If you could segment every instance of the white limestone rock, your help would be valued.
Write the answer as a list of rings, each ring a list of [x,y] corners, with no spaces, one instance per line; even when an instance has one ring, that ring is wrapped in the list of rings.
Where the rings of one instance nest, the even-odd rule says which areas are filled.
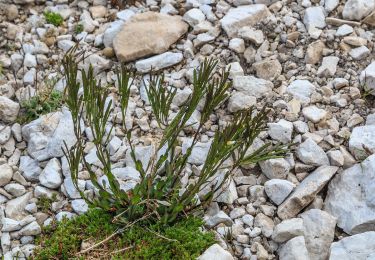
[[[275,123],[269,123],[268,126],[269,127],[268,132],[271,138],[285,144],[291,142],[292,138],[293,128],[293,123],[290,122],[283,119],[282,119]]]
[[[272,179],[267,181],[264,185],[266,194],[270,199],[273,202],[277,205],[280,205],[288,196],[293,190],[296,186],[295,184],[286,180],[278,179]]]
[[[359,21],[360,20],[369,14],[374,10],[375,6],[375,1],[373,0],[347,0],[345,4],[342,14],[343,18],[347,20],[355,20]]]
[[[329,260],[333,260],[366,260],[375,259],[375,231],[370,231],[359,234],[347,237],[340,240],[331,244]]]
[[[306,80],[294,80],[287,88],[287,92],[291,94],[295,98],[303,103],[309,103],[310,101],[310,97],[315,90],[315,87],[310,81]]]
[[[306,141],[299,145],[296,151],[297,156],[302,162],[306,164],[318,166],[323,165],[329,165],[329,160],[323,149],[312,140],[314,139],[308,138]]]
[[[349,142],[349,148],[350,152],[354,155],[356,159],[361,160],[365,159],[369,154],[370,152],[371,154],[375,152],[375,125],[366,125],[364,126],[359,126],[354,128],[350,137]]]
[[[292,218],[290,219],[284,220],[275,226],[272,236],[272,240],[278,243],[283,243],[295,237],[299,236],[303,236],[304,232],[303,220],[300,218]]]
[[[279,259],[282,260],[309,260],[309,257],[307,249],[305,244],[305,240],[303,236],[299,236],[289,240],[286,244],[282,245],[278,252],[279,254]]]
[[[177,64],[182,61],[183,57],[184,56],[180,53],[166,52],[152,57],[137,61],[135,65],[137,70],[142,73],[146,73],[150,71],[151,69],[154,71],[160,70]]]
[[[336,176],[329,184],[327,196],[325,200],[325,210],[338,219],[337,222],[338,227],[342,228],[347,234],[357,234],[363,232],[374,230],[375,220],[375,197],[374,192],[375,184],[374,180],[375,176],[375,155],[372,155],[361,163],[355,165]]]

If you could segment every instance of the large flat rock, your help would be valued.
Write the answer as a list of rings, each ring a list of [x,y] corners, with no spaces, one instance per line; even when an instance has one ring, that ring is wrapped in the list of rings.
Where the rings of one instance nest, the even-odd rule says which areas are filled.
[[[329,260],[368,260],[375,259],[375,232],[366,232],[359,234],[344,238],[337,242],[332,243],[331,247]]]
[[[375,231],[375,164],[375,155],[372,155],[362,162],[351,167],[335,177],[329,184],[327,196],[325,200],[325,210],[338,219],[337,225],[349,234],[355,234],[367,231]]]
[[[176,42],[181,36],[187,32],[188,28],[188,24],[185,23],[180,16],[173,16],[151,12],[142,13],[134,15],[128,22],[124,23],[122,28],[115,37],[113,41],[113,47],[117,57],[121,62],[126,62],[149,56],[154,54],[158,54],[166,52],[172,44]]]

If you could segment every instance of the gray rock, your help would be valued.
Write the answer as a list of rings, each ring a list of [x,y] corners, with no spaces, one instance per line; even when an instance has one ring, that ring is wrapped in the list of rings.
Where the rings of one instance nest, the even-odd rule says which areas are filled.
[[[206,18],[204,14],[201,10],[197,8],[192,8],[194,9],[191,9],[184,14],[183,19],[185,21],[191,26],[193,27],[201,22],[205,20],[205,18]]]
[[[338,169],[338,167],[330,166],[321,166],[313,172],[309,174],[283,203],[279,206],[277,214],[280,218],[285,219],[290,218],[295,216],[314,199],[316,195],[328,182],[336,172]]]
[[[67,211],[62,211],[58,213],[58,215],[57,213],[55,217],[58,222],[62,221],[64,219],[71,219],[76,216],[75,214]]]
[[[256,104],[256,98],[252,96],[246,95],[244,93],[240,92],[234,92],[229,99],[228,104],[228,111],[234,113],[232,112],[237,112],[241,110],[245,110]]]
[[[116,20],[110,24],[104,33],[103,38],[103,42],[105,47],[112,47],[113,45],[113,40],[117,34],[118,33],[120,32],[124,23],[124,21],[120,20]]]
[[[16,220],[20,220],[27,215],[25,211],[24,212],[25,207],[28,203],[28,202],[32,197],[32,192],[28,192],[20,197],[10,200],[6,203],[5,209],[5,213],[8,218],[11,218]]]
[[[305,240],[303,236],[299,236],[290,240],[282,246],[281,247],[279,251],[279,259],[282,260],[309,260],[309,257],[307,249],[305,244]]]
[[[17,103],[4,96],[0,96],[0,117],[2,121],[7,122],[14,122],[17,118],[20,107],[21,106]]]
[[[231,218],[224,212],[223,211],[219,211],[218,213],[213,216],[205,216],[204,221],[205,219],[205,224],[208,228],[212,228],[218,225],[219,224],[223,223],[228,226],[232,226],[233,222]]]
[[[64,180],[63,185],[64,188],[66,193],[69,198],[76,199],[81,198],[79,191],[78,191],[74,185],[72,180],[70,177],[66,177]],[[84,191],[86,182],[83,180],[78,180],[78,186],[81,191]]]
[[[265,97],[264,96],[271,93],[273,88],[273,85],[271,81],[269,81],[251,76],[238,76],[233,79],[233,87],[239,91],[242,92],[247,95],[254,96],[257,98]]]
[[[21,236],[35,236],[40,234],[41,232],[41,228],[39,224],[35,221],[32,222],[21,229],[19,232]]]
[[[294,80],[287,88],[287,92],[293,95],[293,97],[300,101],[304,103],[309,103],[311,94],[315,91],[315,86],[307,80]]]
[[[370,153],[371,154],[375,152],[375,125],[367,125],[363,126],[355,127],[353,130],[349,140],[349,148],[350,152],[354,155],[356,159],[361,160],[365,159],[369,154]]]
[[[375,6],[375,1],[373,0],[347,0],[345,4],[342,14],[343,18],[349,20],[360,20],[369,14],[374,10]]]
[[[29,156],[21,156],[20,159],[20,164],[19,168],[22,174],[22,176],[24,176],[26,180],[31,181],[37,181],[39,180],[39,176],[42,171],[42,170],[39,166],[38,161],[33,159]]]
[[[324,57],[321,65],[318,69],[317,74],[319,77],[333,77],[335,74],[337,69],[337,65],[339,61],[339,58],[335,56],[326,56],[328,57]]]
[[[238,30],[244,26],[251,26],[265,19],[271,15],[270,11],[268,9],[266,5],[260,4],[256,4],[252,5],[248,5],[240,6],[236,8],[230,8],[226,15],[220,20],[222,27],[229,37],[236,37]]]
[[[150,146],[146,146],[140,147],[142,146],[135,147],[135,158],[141,162],[144,170],[146,169],[152,156],[154,152],[154,148],[151,144]],[[126,166],[130,166],[131,167],[136,168],[135,162],[133,160],[131,156],[131,153],[130,149],[126,152],[126,158],[125,160]]]
[[[293,128],[293,124],[290,122],[283,119],[282,119],[275,123],[269,123],[268,126],[269,127],[268,132],[272,139],[273,139],[285,144],[290,142],[292,138]]]
[[[344,24],[340,26],[337,30],[335,35],[338,36],[345,36],[351,34],[354,30],[352,26],[345,24]]]
[[[207,142],[205,143],[201,142],[197,142],[197,143],[192,150],[191,154],[188,159],[188,162],[192,164],[198,165],[202,165],[205,161],[209,151],[211,144],[211,142]],[[185,139],[182,144],[182,152],[184,155],[187,151],[187,149],[191,146],[192,140],[193,139]]]
[[[331,243],[330,254],[329,260],[368,260],[375,259],[375,232],[371,231],[370,232],[366,232],[352,236],[346,237],[337,242]]]
[[[325,0],[324,3],[324,8],[327,13],[328,13],[332,11],[338,6],[339,2],[339,0]]]
[[[319,6],[315,7],[310,7],[305,10],[305,12],[303,21],[307,29],[308,28],[313,27],[323,29],[326,25],[325,20],[325,16],[323,7]]]
[[[67,108],[63,108],[62,111],[54,112],[43,116],[22,127],[22,135],[28,143],[27,151],[31,156],[39,161],[46,160],[55,157],[63,157],[63,147],[65,148],[64,141],[68,148],[68,149],[75,144],[76,140],[73,123],[71,116],[71,114]]]
[[[258,227],[262,230],[262,234],[266,237],[271,237],[274,227],[274,223],[272,219],[262,213],[258,213],[255,218],[254,222],[254,226]]]
[[[277,179],[273,179],[268,181],[264,184],[266,194],[270,199],[273,202],[277,205],[280,205],[294,189],[296,185],[286,180]]]
[[[234,260],[233,256],[219,245],[217,244],[213,244],[215,245],[210,246],[202,255],[197,258],[199,260],[213,260],[211,259],[220,260]]]
[[[285,179],[290,169],[290,164],[285,159],[281,158],[277,158],[275,159],[271,159],[260,162],[259,161],[259,166],[260,166],[263,173],[270,179]]]
[[[88,210],[88,205],[84,199],[76,199],[71,202],[72,209],[79,215],[86,213]]]
[[[300,218],[294,218],[290,219],[284,220],[275,226],[272,236],[272,240],[273,240],[278,243],[283,243],[295,237],[299,236],[303,236],[304,232],[303,220]]]
[[[22,226],[20,222],[16,220],[9,218],[2,218],[1,220],[2,226],[1,231],[4,232],[9,232],[18,230],[22,228]]]
[[[149,72],[151,69],[154,71],[160,70],[177,64],[182,61],[183,57],[184,56],[180,53],[166,52],[165,53],[154,56],[153,57],[137,61],[135,65],[137,70],[140,72],[145,73]]]
[[[55,189],[59,187],[62,183],[62,179],[61,166],[59,160],[55,158],[53,158],[48,162],[46,166],[43,170],[39,177],[39,180],[42,185],[48,188]]]
[[[317,123],[325,119],[327,115],[327,113],[326,111],[315,106],[310,106],[309,107],[305,107],[302,111],[305,118],[314,123]]]
[[[375,61],[374,61],[366,67],[365,70],[362,71],[360,75],[360,80],[362,84],[365,84],[368,89],[373,92],[375,91]]]
[[[327,196],[325,200],[325,210],[338,219],[337,222],[338,227],[342,228],[347,234],[355,234],[367,231],[373,231],[375,224],[375,196],[373,191],[375,187],[374,179],[375,177],[375,155],[372,155],[361,163],[355,165],[336,176],[329,184]]]
[[[349,53],[349,55],[355,60],[361,60],[365,58],[370,54],[370,50],[365,46],[359,46],[361,47],[353,48]]]
[[[26,191],[25,187],[20,184],[16,183],[8,183],[4,188],[8,193],[15,197],[18,197],[26,193]]]
[[[11,181],[13,175],[13,171],[12,167],[11,167],[7,164],[3,164],[1,165],[0,166],[0,186],[3,186],[7,184]]]
[[[326,260],[329,255],[329,248],[334,238],[335,229],[336,223],[336,218],[332,216],[326,212],[318,209],[312,209],[305,212],[300,215],[303,220],[304,232],[305,243],[310,256],[310,260]]]
[[[318,145],[310,138],[309,137],[306,141],[299,145],[296,151],[297,156],[302,162],[306,164],[318,166],[325,165],[329,165],[329,160],[323,149]]]

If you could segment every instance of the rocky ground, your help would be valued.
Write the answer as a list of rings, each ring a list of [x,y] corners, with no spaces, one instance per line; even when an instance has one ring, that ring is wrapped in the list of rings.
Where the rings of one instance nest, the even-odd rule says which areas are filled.
[[[165,71],[167,83],[179,89],[172,105],[175,110],[189,97],[193,69],[206,57],[218,58],[220,67],[230,66],[230,76],[233,81],[231,96],[206,125],[198,146],[189,162],[189,173],[194,174],[202,163],[215,129],[229,120],[231,113],[255,105],[260,109],[265,103],[272,107],[275,119],[257,141],[296,142],[295,149],[286,159],[272,159],[255,166],[236,172],[228,188],[205,213],[206,226],[217,231],[220,246],[212,246],[201,259],[375,259],[375,154],[375,113],[372,92],[375,88],[375,64],[372,60],[374,52],[375,0],[300,0],[296,1],[252,0],[193,0],[181,1],[171,0],[136,2],[126,7],[122,1],[90,0],[75,1],[61,0],[0,0],[0,59],[2,70],[0,78],[0,185],[1,253],[5,259],[28,257],[34,248],[33,242],[43,226],[55,220],[84,213],[88,208],[72,184],[66,160],[60,149],[64,139],[69,146],[75,142],[69,110],[63,109],[23,125],[16,123],[21,103],[31,97],[47,82],[59,76],[59,61],[67,50],[78,42],[81,49],[92,55],[80,67],[92,63],[103,82],[113,84],[115,80],[112,68],[118,61],[131,63],[146,79],[151,68]],[[140,82],[132,90],[129,115],[125,119],[127,125],[134,127],[133,135],[138,136],[140,153],[146,161],[152,149],[151,135],[158,125],[150,116],[150,110],[145,93],[146,85]],[[116,125],[109,149],[118,175],[133,172],[123,134]],[[45,10],[60,13],[65,20],[59,28],[45,22],[43,14]],[[86,172],[82,170],[79,183],[82,189],[89,191],[93,189]],[[53,199],[52,207],[48,212],[42,211],[37,202],[46,197]],[[86,159],[95,165],[98,161],[95,151],[88,142]],[[60,78],[54,88],[63,91],[65,82]],[[197,110],[191,121],[196,121],[201,114]],[[87,127],[86,134],[90,141],[90,131]],[[79,23],[83,31],[76,30]],[[189,141],[187,132],[185,141]]]

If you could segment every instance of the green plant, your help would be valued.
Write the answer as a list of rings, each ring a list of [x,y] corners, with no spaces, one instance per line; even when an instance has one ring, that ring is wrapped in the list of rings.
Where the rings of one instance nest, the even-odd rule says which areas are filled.
[[[57,27],[61,25],[63,25],[62,24],[64,20],[62,16],[58,13],[53,12],[49,11],[46,11],[44,14],[44,16],[46,20],[47,23],[52,24]]]
[[[122,224],[124,230],[135,222],[146,219],[151,223],[173,223],[180,218],[202,209],[216,196],[234,170],[244,164],[253,164],[266,159],[281,157],[288,151],[287,146],[279,145],[273,146],[269,143],[249,154],[249,150],[257,136],[266,129],[269,111],[265,108],[258,112],[253,108],[235,114],[229,124],[215,133],[207,157],[199,175],[185,186],[181,180],[189,158],[198,140],[203,127],[215,109],[227,99],[231,84],[228,79],[228,71],[216,72],[217,61],[207,60],[194,73],[192,94],[172,119],[170,114],[172,101],[177,91],[165,85],[163,75],[151,77],[147,94],[156,120],[163,131],[163,135],[157,145],[154,154],[145,167],[138,159],[131,139],[131,129],[126,129],[125,120],[123,120],[122,128],[125,133],[135,167],[140,174],[140,180],[131,191],[123,191],[112,171],[110,156],[107,147],[114,125],[110,123],[110,131],[106,131],[112,111],[112,101],[105,103],[110,89],[102,87],[96,79],[92,65],[87,71],[78,69],[77,60],[81,58],[81,54],[76,55],[73,48],[63,59],[64,74],[67,83],[66,92],[66,103],[72,114],[77,142],[72,148],[65,147],[64,152],[68,160],[73,182],[78,190],[78,175],[81,164],[89,172],[91,181],[100,195],[92,199],[81,191],[81,196],[94,206],[116,213],[115,221]],[[96,148],[98,158],[102,164],[101,171],[107,178],[106,182],[99,182],[96,170],[85,160],[85,137],[81,130],[80,124],[82,120],[93,130],[93,143]],[[135,75],[122,67],[117,71],[118,91],[118,104],[121,109],[122,118],[125,118],[130,92],[131,80]],[[204,103],[200,119],[190,145],[184,153],[178,152],[180,144],[179,135],[189,125],[188,121],[203,99]],[[209,186],[211,191],[198,197],[198,193]],[[84,93],[80,95],[81,84],[77,79],[80,71]]]
[[[36,204],[39,210],[40,210],[45,213],[49,213],[51,211],[52,203],[57,201],[57,193],[53,193],[50,199],[49,197],[48,197],[44,195],[39,198]]]
[[[215,242],[213,233],[200,231],[202,220],[195,218],[188,218],[174,225],[162,229],[159,224],[148,226],[144,226],[140,222],[128,228],[126,232],[115,238],[107,241],[96,248],[96,250],[85,253],[81,248],[82,242],[88,242],[94,244],[104,240],[109,235],[116,231],[119,227],[115,224],[111,223],[112,215],[97,209],[92,209],[87,213],[70,220],[66,219],[59,223],[53,222],[51,226],[44,227],[41,235],[37,238],[36,243],[37,247],[34,252],[34,259],[88,259],[87,255],[92,259],[194,259],[198,256],[208,247]]]
[[[74,29],[75,34],[78,34],[84,31],[84,27],[82,23],[81,25],[80,23],[76,25]]]
[[[0,60],[0,76],[4,75],[3,74],[3,64]]]
[[[58,110],[61,107],[63,96],[61,92],[54,90],[50,90],[52,91],[38,93],[38,94],[32,97],[26,101],[21,103],[22,111],[18,120],[19,123],[27,123],[38,118],[42,115]]]

